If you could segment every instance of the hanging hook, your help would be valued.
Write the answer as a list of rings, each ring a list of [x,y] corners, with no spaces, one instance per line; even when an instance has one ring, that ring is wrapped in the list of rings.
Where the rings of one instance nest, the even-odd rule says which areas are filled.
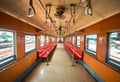
[[[70,4],[70,7],[71,15],[73,18],[73,23],[75,26],[75,10],[76,4]]]
[[[51,5],[52,4],[46,4],[46,18],[49,18],[50,17]]]

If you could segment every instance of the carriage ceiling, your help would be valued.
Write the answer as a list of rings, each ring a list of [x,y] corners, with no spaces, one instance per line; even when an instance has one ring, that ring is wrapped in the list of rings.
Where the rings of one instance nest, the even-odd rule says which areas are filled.
[[[88,16],[84,13],[86,5],[86,0],[33,0],[33,4],[35,11],[35,15],[33,17],[29,17],[28,18],[27,13],[29,6],[29,4],[30,0],[0,0],[0,11],[1,11],[12,16],[25,22],[29,24],[34,26],[39,29],[43,31],[40,31],[51,35],[60,36],[64,36],[69,35],[69,34],[87,27],[91,25],[107,18],[118,13],[120,13],[120,0],[91,0],[92,7],[93,11],[93,15],[92,16]],[[65,7],[65,12],[63,14],[63,19],[59,19],[59,18],[55,16],[56,12],[56,8],[58,8],[58,6],[62,6]],[[47,19],[48,23],[44,23],[46,22],[46,15],[45,11],[46,7],[44,6],[47,4],[51,4],[50,19]],[[76,4],[75,11],[75,24],[73,24],[73,18],[71,17],[70,4]],[[67,22],[66,24],[65,21],[69,21],[70,22],[69,25],[66,26]],[[61,33],[59,32],[60,30],[62,31]],[[56,21],[56,23],[54,22],[52,21]]]

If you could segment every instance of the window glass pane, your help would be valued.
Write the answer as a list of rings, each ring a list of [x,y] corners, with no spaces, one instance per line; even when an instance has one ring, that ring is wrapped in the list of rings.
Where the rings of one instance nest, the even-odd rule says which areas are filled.
[[[40,37],[40,47],[44,46],[45,40],[45,38],[42,34]]]
[[[74,46],[75,37],[72,37],[72,43]]]
[[[46,40],[47,45],[49,42],[49,37],[47,35]]]
[[[71,44],[71,37],[69,37],[69,41]]]
[[[97,41],[97,35],[95,34],[93,35],[87,35],[85,38],[85,51],[86,51],[92,54],[96,55],[96,51]]]
[[[36,43],[35,36],[33,35],[25,35],[25,52],[28,52],[36,49]]]
[[[70,42],[70,37],[69,38],[68,36],[67,41]]]
[[[76,38],[77,41],[76,44],[77,42],[76,46],[79,47],[80,47],[80,36],[77,36],[77,40]]]
[[[65,41],[67,41],[67,38],[65,38]]]
[[[49,37],[49,43],[53,42],[52,41],[52,37]]]
[[[54,39],[56,38],[52,37],[52,42],[56,40]]]
[[[4,31],[0,30],[0,66],[3,66],[1,65],[6,64],[12,60],[15,59],[14,46],[14,33],[12,32]]]
[[[68,42],[69,40],[68,36],[65,41]]]
[[[109,36],[109,47],[108,58],[108,62],[112,63],[114,66],[115,64],[115,66],[120,68],[120,32],[113,32],[115,33],[111,33]]]

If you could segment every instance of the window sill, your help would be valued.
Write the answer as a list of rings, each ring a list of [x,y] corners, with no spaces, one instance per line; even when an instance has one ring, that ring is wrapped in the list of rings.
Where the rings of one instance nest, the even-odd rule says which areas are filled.
[[[120,73],[120,69],[119,71],[116,67],[113,66],[109,63],[105,61],[100,61],[99,58],[98,60],[96,56],[91,54],[88,52],[85,51],[83,52],[88,54],[88,55],[96,60],[109,68],[119,73]]]
[[[0,67],[0,72],[2,72],[7,69],[14,65],[18,60],[15,59],[13,60],[7,64],[4,65]]]
[[[87,49],[85,49],[85,52],[93,56],[96,56],[96,53]]]
[[[16,56],[14,55],[7,57],[1,60],[0,59],[1,64],[0,67],[3,67],[12,62],[15,60],[16,60]],[[3,63],[2,64],[2,62],[3,62]]]
[[[37,50],[35,49],[32,50],[25,53],[27,55]]]
[[[120,73],[120,68],[114,64],[109,61],[106,61],[105,64],[116,71]]]

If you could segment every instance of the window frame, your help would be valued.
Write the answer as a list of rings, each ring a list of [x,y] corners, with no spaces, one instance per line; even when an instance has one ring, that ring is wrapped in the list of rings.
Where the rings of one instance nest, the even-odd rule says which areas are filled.
[[[35,49],[33,49],[29,51],[26,52],[26,43],[25,44],[25,53],[26,55],[36,50],[36,46],[37,42],[36,43],[37,40],[36,35],[32,34],[25,34],[25,37],[27,35],[31,36],[35,36]],[[26,42],[26,38],[25,41]]]
[[[15,60],[16,60],[16,35],[14,31],[4,29],[0,29],[0,31],[12,32],[13,34],[13,43],[12,41],[13,45],[13,52],[14,54],[10,56],[6,57],[5,58],[0,60],[0,62],[2,62],[6,60],[7,61],[6,62],[0,65],[0,67],[1,67],[10,63]],[[14,59],[8,60],[6,59],[9,59],[12,58]]]
[[[85,41],[84,44],[84,51],[88,53],[93,56],[96,56],[97,54],[97,49],[98,39],[96,38],[96,52],[86,48],[86,37],[90,35],[97,35],[95,36],[98,37],[98,35],[96,34],[87,34],[89,35],[85,35],[84,38],[85,38],[84,41]]]
[[[107,48],[106,51],[107,49],[106,58],[106,63],[107,63],[112,66],[119,70],[120,72],[120,66],[118,66],[111,62],[109,61],[112,61],[118,64],[120,63],[120,62],[110,58],[109,56],[110,50],[110,38],[112,37],[110,37],[112,33],[116,33],[114,32],[109,32],[111,33],[107,33],[107,42],[106,40],[107,44]]]
[[[49,44],[49,36],[46,36],[46,44]]]
[[[53,43],[55,41],[55,37],[54,37],[51,38]]]
[[[81,36],[77,36],[76,37],[76,46],[77,48],[81,48],[80,47],[80,45],[79,46],[79,47],[78,47],[77,43],[78,41],[77,37],[80,37],[80,41],[79,44],[80,44],[81,41]]]
[[[69,43],[73,43],[70,41],[72,41],[72,37],[70,35],[69,39]]]
[[[45,37],[44,35],[40,35],[40,47],[42,47],[45,45]],[[41,36],[43,36],[44,38],[44,40],[42,44],[44,44],[43,46],[41,46]]]
[[[75,36],[72,36],[72,40],[70,41],[72,41],[71,43],[74,47],[75,41]]]
[[[66,40],[66,42],[69,42],[69,37],[67,37]]]

